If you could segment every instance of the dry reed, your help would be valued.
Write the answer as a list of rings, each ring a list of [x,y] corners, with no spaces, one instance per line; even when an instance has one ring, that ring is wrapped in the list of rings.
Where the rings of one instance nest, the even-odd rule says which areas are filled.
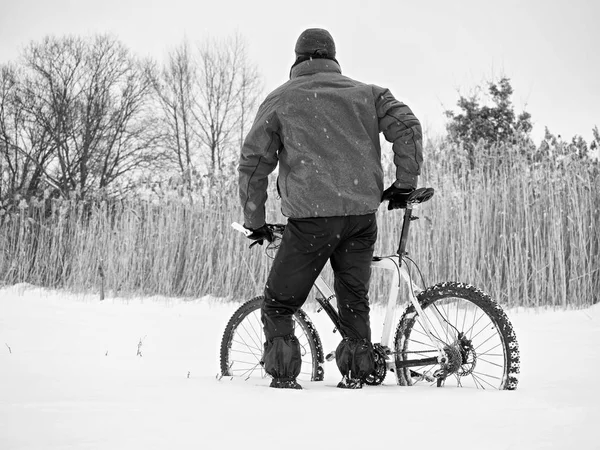
[[[416,211],[421,220],[413,223],[409,247],[410,256],[419,264],[427,284],[448,280],[468,282],[481,288],[505,305],[579,307],[598,302],[600,290],[600,206],[598,166],[585,161],[531,164],[517,154],[502,160],[466,171],[453,160],[436,162],[425,171],[420,184],[435,187],[436,196]],[[271,261],[263,252],[248,248],[248,241],[229,227],[232,221],[242,221],[235,188],[231,182],[225,189],[191,203],[180,197],[149,201],[134,198],[115,203],[99,202],[84,204],[67,201],[47,201],[22,204],[17,212],[0,217],[0,280],[7,284],[23,282],[80,291],[106,291],[108,295],[167,295],[193,298],[208,295],[232,299],[244,299],[261,292]],[[397,246],[402,215],[400,211],[389,212],[382,207],[378,213],[379,229],[378,254],[393,254]],[[374,273],[370,297],[377,302],[387,288],[381,274]],[[273,194],[268,204],[270,221],[283,221]]]

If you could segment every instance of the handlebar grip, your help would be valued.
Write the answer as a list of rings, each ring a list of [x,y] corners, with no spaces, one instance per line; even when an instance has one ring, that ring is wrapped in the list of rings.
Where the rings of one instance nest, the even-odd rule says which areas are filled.
[[[242,225],[236,222],[233,222],[231,225],[234,229],[242,233],[246,236],[248,236],[252,234],[252,231],[246,228]]]

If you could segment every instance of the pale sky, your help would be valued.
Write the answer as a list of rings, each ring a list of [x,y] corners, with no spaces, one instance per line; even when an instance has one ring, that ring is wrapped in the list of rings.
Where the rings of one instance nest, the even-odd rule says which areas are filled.
[[[224,37],[238,32],[244,37],[250,57],[262,75],[266,94],[287,80],[297,37],[306,28],[318,27],[328,29],[336,42],[338,60],[344,74],[362,81],[388,87],[396,97],[409,105],[421,120],[428,135],[433,136],[445,130],[444,109],[456,109],[457,93],[470,94],[476,86],[504,75],[510,78],[515,91],[513,98],[516,112],[526,110],[533,115],[535,141],[543,135],[544,126],[568,139],[577,134],[590,141],[594,124],[600,126],[600,0],[507,0],[491,2],[482,0],[382,1],[373,0],[315,1],[230,0],[210,1],[194,0],[0,0],[0,64],[15,60],[24,45],[49,35],[112,33],[138,55],[162,59],[168,51],[186,38],[193,43],[207,37]]]

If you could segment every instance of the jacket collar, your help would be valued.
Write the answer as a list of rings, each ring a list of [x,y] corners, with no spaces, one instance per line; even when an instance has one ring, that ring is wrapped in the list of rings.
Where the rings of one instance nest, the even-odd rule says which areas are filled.
[[[310,75],[322,72],[332,72],[341,74],[341,68],[338,62],[331,59],[320,58],[316,59],[310,59],[293,66],[290,72],[290,80],[301,76]]]

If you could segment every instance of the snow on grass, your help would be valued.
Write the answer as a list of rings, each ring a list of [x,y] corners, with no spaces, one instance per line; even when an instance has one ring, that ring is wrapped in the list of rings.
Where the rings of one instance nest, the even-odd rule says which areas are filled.
[[[162,298],[108,300],[22,286],[0,289],[0,449],[202,449],[279,448],[286,449],[327,448],[360,449],[381,447],[467,449],[599,449],[595,428],[600,420],[600,388],[595,378],[600,371],[600,307],[571,311],[509,311],[521,348],[521,376],[518,391],[483,391],[454,388],[397,387],[390,372],[384,385],[351,392],[334,388],[339,378],[335,363],[326,363],[325,382],[305,383],[302,391],[276,390],[265,387],[269,381],[217,380],[220,338],[228,319],[238,305],[206,298],[190,301]],[[334,349],[338,339],[323,314],[309,313],[322,337],[326,353]],[[375,307],[373,314],[374,337],[379,332],[383,313]]]

